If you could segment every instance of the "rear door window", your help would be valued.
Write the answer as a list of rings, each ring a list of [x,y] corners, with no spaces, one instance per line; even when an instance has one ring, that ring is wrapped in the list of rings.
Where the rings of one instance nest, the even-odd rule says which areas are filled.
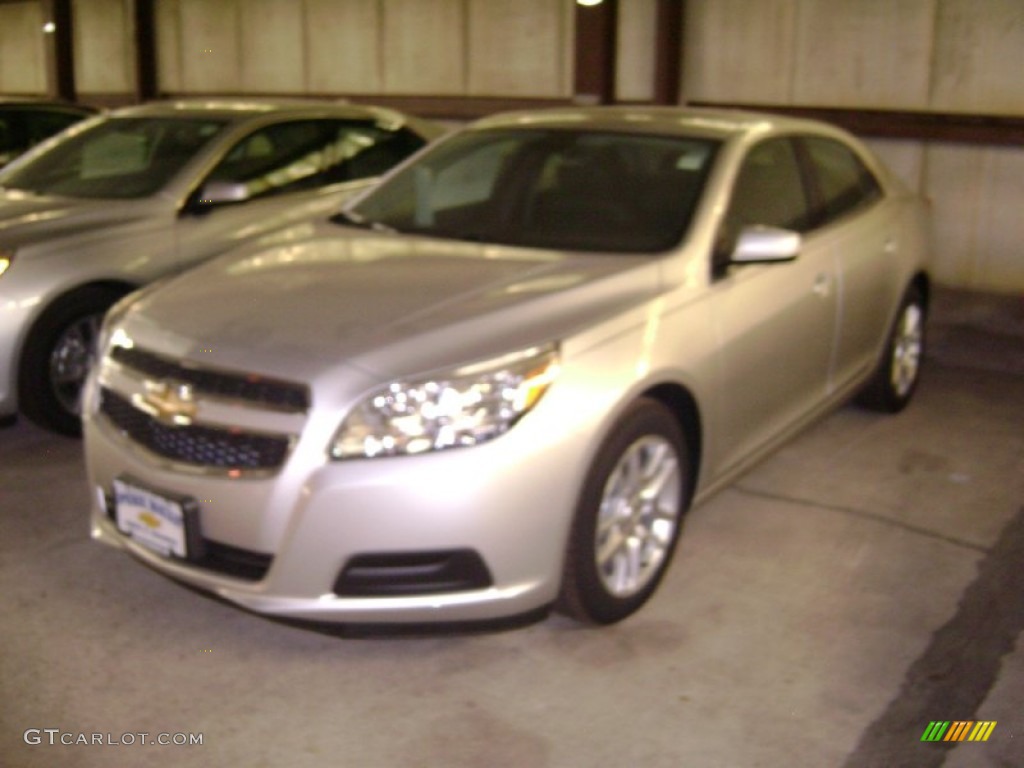
[[[881,196],[881,188],[879,182],[852,149],[838,141],[820,137],[805,137],[802,141],[811,164],[817,185],[818,199],[814,218],[819,226],[842,217],[852,211],[869,204]]]

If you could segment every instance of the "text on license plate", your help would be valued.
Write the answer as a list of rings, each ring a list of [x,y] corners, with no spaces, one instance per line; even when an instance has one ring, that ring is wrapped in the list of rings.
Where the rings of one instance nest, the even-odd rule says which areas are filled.
[[[117,527],[137,542],[163,555],[173,554],[183,559],[187,556],[184,510],[181,504],[145,489],[120,480],[113,480]]]

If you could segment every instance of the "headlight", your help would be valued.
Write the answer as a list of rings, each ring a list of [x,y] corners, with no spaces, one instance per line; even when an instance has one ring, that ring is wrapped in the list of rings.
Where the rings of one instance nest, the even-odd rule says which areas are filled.
[[[558,351],[553,345],[524,351],[415,380],[393,382],[368,396],[351,411],[337,432],[330,447],[331,458],[340,459],[415,454],[455,447],[476,445],[503,434],[537,403],[558,373]]]
[[[12,250],[0,249],[0,276],[2,276],[8,269],[13,261],[14,253]]]

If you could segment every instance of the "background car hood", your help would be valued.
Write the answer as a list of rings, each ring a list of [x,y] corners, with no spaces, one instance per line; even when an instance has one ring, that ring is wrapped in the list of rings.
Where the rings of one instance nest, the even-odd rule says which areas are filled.
[[[154,204],[152,200],[100,200],[37,196],[13,190],[3,190],[0,194],[0,246],[15,248],[50,239],[81,235],[92,231],[130,222],[151,214]]]
[[[465,362],[550,340],[650,297],[659,290],[657,259],[643,255],[579,254],[357,232],[328,224],[306,226],[319,230],[313,237],[264,249],[247,249],[215,260],[166,283],[137,301],[122,322],[137,343],[174,356],[231,368],[311,381],[346,363],[377,376],[400,376]]]

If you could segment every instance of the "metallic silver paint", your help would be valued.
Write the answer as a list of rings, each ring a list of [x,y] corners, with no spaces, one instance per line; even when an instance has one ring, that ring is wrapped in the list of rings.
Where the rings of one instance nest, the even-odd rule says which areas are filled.
[[[594,455],[623,411],[643,394],[671,389],[694,401],[700,424],[696,503],[706,498],[801,428],[858,391],[886,349],[888,334],[906,286],[927,267],[921,206],[857,141],[826,125],[766,116],[641,108],[567,109],[488,118],[470,129],[534,124],[716,136],[725,142],[686,241],[667,253],[642,255],[569,253],[390,235],[308,223],[263,244],[248,246],[163,285],[120,313],[115,326],[140,346],[184,361],[308,382],[313,402],[286,465],[273,478],[227,479],[177,471],[128,448],[95,407],[98,382],[115,383],[118,373],[108,360],[96,369],[90,385],[84,430],[89,479],[98,494],[124,473],[157,489],[202,499],[202,533],[213,540],[275,556],[266,578],[252,584],[161,558],[120,535],[98,501],[92,506],[93,537],[131,552],[149,566],[256,611],[295,618],[353,622],[464,620],[510,615],[551,603],[558,593],[564,552],[577,500]],[[506,433],[484,445],[409,456],[331,462],[326,451],[348,411],[366,394],[394,379],[422,375],[549,343],[559,343],[562,371],[537,405]],[[755,140],[796,132],[832,136],[849,144],[878,175],[885,194],[871,208],[802,237],[800,253],[792,262],[738,266],[714,280],[709,255],[741,158]],[[338,598],[330,588],[347,558],[365,552],[421,551],[455,547],[476,549],[495,577],[492,589],[414,597]],[[224,416],[241,428],[256,427],[267,415],[243,406]]]
[[[429,140],[443,132],[426,122],[381,108],[296,100],[209,100],[153,103],[119,110],[111,116],[135,117],[177,115],[226,119],[229,127],[205,147],[161,190],[147,198],[110,201],[33,195],[0,186],[0,254],[14,253],[13,263],[0,278],[0,417],[17,411],[17,368],[25,339],[33,323],[59,296],[89,283],[110,283],[131,289],[185,269],[248,240],[308,217],[326,216],[338,209],[342,202],[375,180],[358,180],[300,192],[252,200],[242,205],[221,207],[205,215],[183,215],[182,209],[197,183],[215,166],[227,149],[252,130],[284,119],[319,118],[366,118],[409,127]],[[11,173],[51,147],[59,138],[44,142],[3,169]],[[107,118],[102,116],[75,125],[63,135],[71,135]]]

